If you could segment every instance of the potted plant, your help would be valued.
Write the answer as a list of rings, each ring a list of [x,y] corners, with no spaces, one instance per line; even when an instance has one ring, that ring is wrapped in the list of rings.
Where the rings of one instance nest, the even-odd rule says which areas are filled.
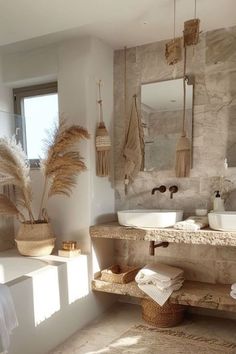
[[[47,200],[56,195],[60,195],[69,197],[73,188],[76,184],[76,176],[87,168],[81,157],[79,152],[76,148],[76,144],[82,139],[88,139],[89,135],[86,129],[76,125],[68,127],[62,121],[56,129],[50,134],[48,140],[45,142],[46,148],[45,158],[40,163],[44,179],[42,195],[37,219],[32,211],[32,197],[33,197],[29,163],[25,154],[22,149],[20,144],[17,144],[14,137],[10,139],[4,138],[0,138],[0,186],[13,185],[15,193],[14,201],[4,194],[0,194],[0,214],[8,216],[16,216],[20,222],[20,226],[16,238],[17,247],[20,253],[27,256],[39,256],[51,254],[55,244],[55,239],[52,228],[47,216],[46,207]]]

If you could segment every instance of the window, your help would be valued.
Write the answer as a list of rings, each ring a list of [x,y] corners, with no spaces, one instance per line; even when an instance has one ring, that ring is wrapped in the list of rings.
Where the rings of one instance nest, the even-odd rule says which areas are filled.
[[[30,162],[31,167],[39,167],[39,159],[44,157],[44,141],[47,136],[47,132],[51,130],[58,122],[58,102],[57,83],[50,83],[41,85],[19,88],[13,90],[15,111],[18,115],[16,121],[16,138],[18,142],[20,141],[25,151]]]

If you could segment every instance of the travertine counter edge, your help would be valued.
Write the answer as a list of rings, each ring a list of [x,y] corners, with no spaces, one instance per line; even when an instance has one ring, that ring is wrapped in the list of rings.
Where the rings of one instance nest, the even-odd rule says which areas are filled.
[[[104,223],[106,224],[95,225],[90,227],[90,236],[93,238],[107,238],[114,239],[152,241],[162,242],[165,241],[172,243],[202,244],[217,246],[236,246],[236,232],[231,232],[217,231],[209,229],[202,229],[198,231],[193,232],[191,231],[177,230],[173,228],[157,229],[138,229],[119,225],[117,222]]]

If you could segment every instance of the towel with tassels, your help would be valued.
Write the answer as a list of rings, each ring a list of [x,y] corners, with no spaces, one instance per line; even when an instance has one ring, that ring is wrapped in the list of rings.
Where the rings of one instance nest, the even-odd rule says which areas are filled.
[[[132,105],[130,117],[127,131],[126,136],[125,144],[123,152],[123,155],[125,159],[125,183],[126,187],[132,182],[137,175],[140,170],[142,170],[144,162],[144,142],[141,121],[139,117],[137,108],[136,95],[134,95]]]

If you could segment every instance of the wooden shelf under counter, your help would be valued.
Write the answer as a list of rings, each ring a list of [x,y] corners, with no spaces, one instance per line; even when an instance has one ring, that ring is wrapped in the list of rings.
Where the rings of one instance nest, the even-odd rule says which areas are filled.
[[[236,300],[230,297],[230,285],[212,284],[194,281],[185,281],[183,286],[180,290],[173,292],[169,300],[172,303],[211,309],[219,310],[223,310],[232,312],[236,312]],[[92,280],[92,290],[95,291],[120,295],[127,295],[132,297],[141,298],[148,298],[148,296],[140,289],[135,281],[125,284],[110,283],[108,282],[102,281],[100,277]]]

